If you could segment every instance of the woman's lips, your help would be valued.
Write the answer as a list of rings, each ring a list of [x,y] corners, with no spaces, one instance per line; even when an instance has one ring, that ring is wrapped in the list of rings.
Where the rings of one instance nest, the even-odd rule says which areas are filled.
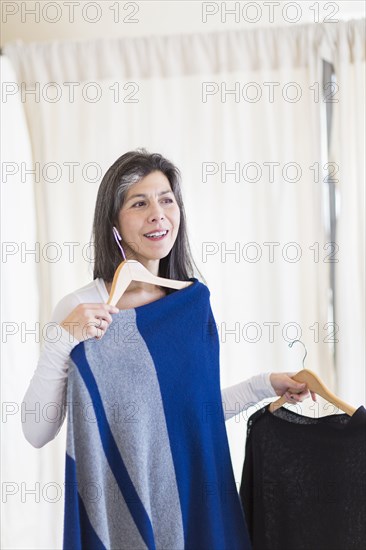
[[[160,235],[155,237],[153,236],[148,237],[146,233],[144,236],[151,241],[159,241],[163,240],[168,234],[169,232],[168,230],[164,230],[167,232],[163,235]],[[156,233],[163,233],[160,231]],[[151,233],[153,233],[152,231]]]

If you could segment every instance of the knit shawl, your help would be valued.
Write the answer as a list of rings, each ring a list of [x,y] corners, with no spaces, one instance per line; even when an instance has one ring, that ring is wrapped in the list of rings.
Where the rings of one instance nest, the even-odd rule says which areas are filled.
[[[251,548],[243,511],[233,473],[221,399],[219,360],[219,337],[210,304],[210,290],[195,278],[190,278],[193,284],[148,304],[112,314],[113,320],[101,340],[91,338],[79,343],[70,353],[67,392],[67,439],[65,485],[64,550],[124,549],[129,550],[246,550]]]

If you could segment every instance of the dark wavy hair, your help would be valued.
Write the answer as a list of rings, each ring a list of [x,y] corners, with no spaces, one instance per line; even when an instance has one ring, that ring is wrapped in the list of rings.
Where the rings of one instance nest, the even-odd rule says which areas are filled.
[[[180,225],[174,245],[168,255],[160,260],[158,275],[165,278],[187,281],[190,277],[200,277],[206,284],[193,259],[188,240],[186,219],[181,190],[181,175],[179,169],[171,162],[158,153],[150,153],[144,148],[139,148],[121,155],[106,172],[99,187],[96,202],[93,225],[92,236],[95,258],[93,278],[101,278],[106,282],[112,282],[115,271],[123,259],[120,249],[115,240],[112,229],[114,225],[118,228],[118,216],[129,188],[146,176],[155,171],[161,171],[168,179],[180,210]],[[175,290],[163,287],[168,294]]]

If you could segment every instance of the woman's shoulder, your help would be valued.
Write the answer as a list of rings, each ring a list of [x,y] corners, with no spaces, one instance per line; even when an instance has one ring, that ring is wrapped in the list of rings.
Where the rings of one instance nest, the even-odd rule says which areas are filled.
[[[51,321],[58,323],[62,322],[70,313],[75,307],[81,303],[100,303],[104,301],[102,280],[96,279],[89,283],[69,293],[59,300],[53,310],[51,318]]]

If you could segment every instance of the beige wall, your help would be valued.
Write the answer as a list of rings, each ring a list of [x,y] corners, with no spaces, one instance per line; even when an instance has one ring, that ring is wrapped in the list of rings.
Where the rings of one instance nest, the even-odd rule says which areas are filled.
[[[40,41],[74,39],[84,39],[107,36],[112,37],[186,33],[270,26],[277,25],[289,25],[307,23],[317,21],[322,22],[326,19],[347,19],[365,16],[365,4],[363,0],[332,2],[327,1],[267,2],[272,5],[274,17],[272,19],[270,7],[264,1],[220,2],[182,1],[161,0],[157,1],[103,1],[94,2],[85,0],[63,1],[11,1],[1,0],[1,45],[14,40],[20,39],[24,41]],[[236,15],[225,14],[226,10],[236,9]],[[315,13],[311,6],[319,6],[319,14]],[[35,10],[37,15],[31,14],[29,10]],[[204,22],[204,12],[209,13]],[[100,20],[93,23],[94,18]]]

